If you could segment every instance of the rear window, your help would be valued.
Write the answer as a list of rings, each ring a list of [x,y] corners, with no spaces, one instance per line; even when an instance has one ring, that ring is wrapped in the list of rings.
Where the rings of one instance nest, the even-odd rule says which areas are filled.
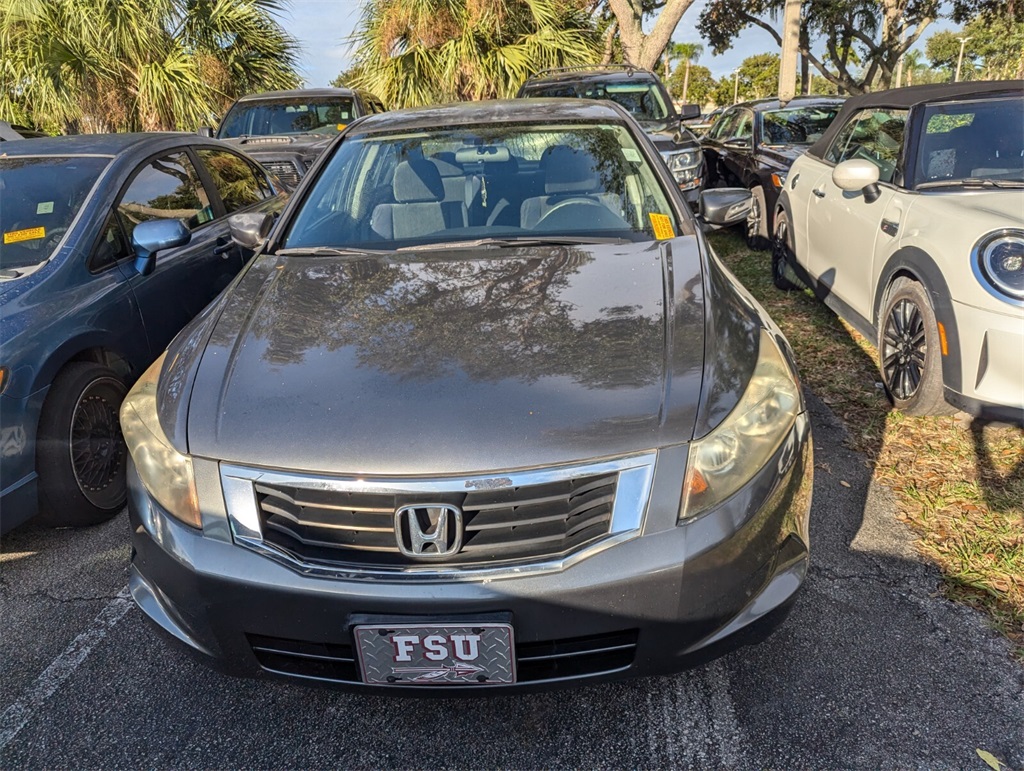
[[[588,82],[572,85],[561,83],[529,87],[525,93],[525,97],[578,97],[582,98],[612,100],[627,110],[635,119],[649,121],[664,120],[672,116],[672,112],[656,82],[642,81],[622,81],[611,83]]]
[[[0,240],[0,269],[10,269],[35,265],[49,258],[85,202],[98,178],[110,162],[108,157],[42,157],[0,157],[0,230],[3,234]]]
[[[342,130],[346,125],[357,117],[355,104],[352,98],[297,98],[262,101],[249,101],[234,104],[223,122],[217,137],[222,139],[249,136],[308,133],[334,134]]]

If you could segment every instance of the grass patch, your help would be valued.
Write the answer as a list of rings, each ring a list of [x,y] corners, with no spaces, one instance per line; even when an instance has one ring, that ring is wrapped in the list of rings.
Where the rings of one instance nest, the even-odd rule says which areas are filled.
[[[867,455],[875,477],[894,491],[898,504],[898,517],[916,532],[918,549],[940,567],[945,579],[946,595],[986,612],[996,628],[1012,641],[1016,657],[1024,662],[1024,429],[982,424],[952,417],[912,417],[893,409],[880,386],[875,345],[839,319],[809,292],[780,292],[771,283],[769,256],[766,252],[751,252],[736,234],[721,231],[711,238],[717,254],[771,314],[792,344],[803,383],[828,405],[847,426],[851,448]]]

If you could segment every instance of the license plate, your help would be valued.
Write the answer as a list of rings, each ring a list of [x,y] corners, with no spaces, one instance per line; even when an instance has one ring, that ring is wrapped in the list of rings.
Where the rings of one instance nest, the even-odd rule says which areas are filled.
[[[509,684],[515,682],[515,666],[513,652],[513,630],[510,624],[488,622],[476,624],[445,624],[363,625],[353,628],[363,682],[370,684],[399,685],[470,685]]]

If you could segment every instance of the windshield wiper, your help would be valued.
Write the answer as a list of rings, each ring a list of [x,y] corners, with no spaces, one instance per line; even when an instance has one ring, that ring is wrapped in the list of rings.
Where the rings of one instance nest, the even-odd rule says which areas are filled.
[[[917,190],[929,189],[941,187],[993,188],[1012,189],[1017,189],[1024,188],[1024,181],[1018,180],[1002,180],[975,178],[964,178],[962,179],[937,180],[921,183],[916,186]]]
[[[349,248],[319,247],[297,247],[293,248],[286,248],[277,250],[274,254],[281,256],[310,256],[314,257],[325,256],[376,256],[388,253],[387,252],[376,250]]]
[[[486,238],[447,242],[430,243],[401,247],[396,252],[435,250],[439,249],[484,247],[505,248],[528,246],[570,245],[617,244],[629,243],[627,239],[616,237],[587,237],[553,236],[548,237],[522,236],[524,237]]]

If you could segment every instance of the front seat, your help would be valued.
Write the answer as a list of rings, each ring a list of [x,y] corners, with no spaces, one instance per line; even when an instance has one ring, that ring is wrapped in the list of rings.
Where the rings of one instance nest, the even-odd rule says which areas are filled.
[[[618,195],[598,191],[604,190],[599,174],[594,167],[594,160],[588,153],[576,150],[566,145],[556,145],[545,150],[540,160],[540,168],[544,173],[544,188],[546,195],[525,199],[520,208],[520,224],[523,229],[532,229],[555,205],[572,198],[591,198],[602,203],[612,211],[621,208]]]
[[[375,207],[371,216],[371,229],[384,240],[416,238],[446,229],[446,220],[442,202],[445,196],[444,184],[437,166],[429,160],[418,158],[399,163],[394,174],[392,187],[395,203],[381,204]],[[464,226],[465,218],[463,214],[461,223],[452,223],[455,227]],[[465,211],[465,205],[461,203],[461,212]]]

